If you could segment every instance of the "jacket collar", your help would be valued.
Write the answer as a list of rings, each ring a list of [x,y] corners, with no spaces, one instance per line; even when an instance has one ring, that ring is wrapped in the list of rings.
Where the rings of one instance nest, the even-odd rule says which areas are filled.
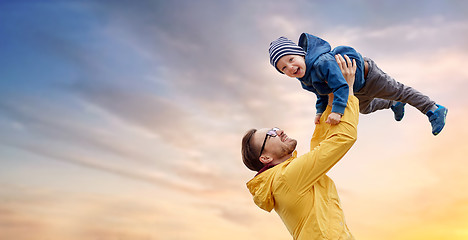
[[[271,168],[276,166],[277,165],[282,163],[272,164],[274,163],[269,163],[266,165],[258,171],[258,172],[255,176],[255,177],[259,175],[261,173]],[[290,159],[292,158],[296,158],[297,156],[297,151],[294,151],[292,154],[292,155]]]
[[[263,168],[259,170],[257,174],[254,176],[257,176],[261,173],[279,164],[275,164],[269,163],[268,164],[263,167]]]

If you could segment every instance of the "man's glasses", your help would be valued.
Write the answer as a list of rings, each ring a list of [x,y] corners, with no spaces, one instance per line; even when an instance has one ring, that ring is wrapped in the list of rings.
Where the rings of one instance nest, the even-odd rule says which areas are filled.
[[[265,138],[260,152],[259,157],[261,156],[265,146],[267,138],[270,137],[276,137],[278,135],[277,132],[279,130],[281,130],[279,128],[275,127],[273,128],[267,132]]]

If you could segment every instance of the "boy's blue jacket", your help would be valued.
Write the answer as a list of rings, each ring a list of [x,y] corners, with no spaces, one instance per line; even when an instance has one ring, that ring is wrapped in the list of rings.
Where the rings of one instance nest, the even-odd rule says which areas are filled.
[[[364,61],[361,55],[356,50],[351,47],[345,46],[339,46],[332,50],[328,42],[316,36],[306,33],[302,33],[299,39],[298,45],[303,48],[306,53],[305,57],[306,69],[305,76],[299,79],[303,88],[309,91],[314,92],[317,96],[317,101],[316,105],[317,113],[323,113],[328,103],[328,94],[333,93],[334,97],[332,107],[332,112],[343,114],[346,107],[349,93],[349,87],[341,72],[340,68],[334,56],[337,54],[346,55],[351,59],[355,59],[357,66],[353,91],[357,92],[363,87],[365,82],[364,75]]]

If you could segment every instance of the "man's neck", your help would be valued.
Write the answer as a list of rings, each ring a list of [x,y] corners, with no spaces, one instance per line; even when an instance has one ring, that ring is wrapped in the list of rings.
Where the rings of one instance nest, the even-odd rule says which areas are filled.
[[[282,163],[292,157],[293,154],[291,153],[292,154],[288,154],[283,157],[279,159],[276,159],[265,165],[255,176],[256,176],[265,171],[281,163]]]
[[[273,160],[271,163],[272,164],[276,165],[281,163],[287,160],[292,157],[292,153],[291,153],[289,154],[288,154],[278,159]]]

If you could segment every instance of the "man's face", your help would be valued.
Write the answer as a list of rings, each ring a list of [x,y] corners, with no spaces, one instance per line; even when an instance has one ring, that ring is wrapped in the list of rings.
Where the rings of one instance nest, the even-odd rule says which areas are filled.
[[[303,56],[297,55],[285,55],[280,58],[277,63],[277,68],[282,72],[288,76],[291,77],[296,78],[300,78],[304,77],[306,69],[305,59]]]
[[[264,128],[260,129],[254,134],[253,139],[256,145],[259,149],[262,147],[263,143],[265,143],[263,151],[263,155],[268,153],[272,158],[277,159],[281,158],[292,153],[295,149],[297,144],[296,140],[288,137],[283,130],[279,129],[274,132],[276,132],[276,136],[267,135],[267,133],[273,131],[271,128]]]

